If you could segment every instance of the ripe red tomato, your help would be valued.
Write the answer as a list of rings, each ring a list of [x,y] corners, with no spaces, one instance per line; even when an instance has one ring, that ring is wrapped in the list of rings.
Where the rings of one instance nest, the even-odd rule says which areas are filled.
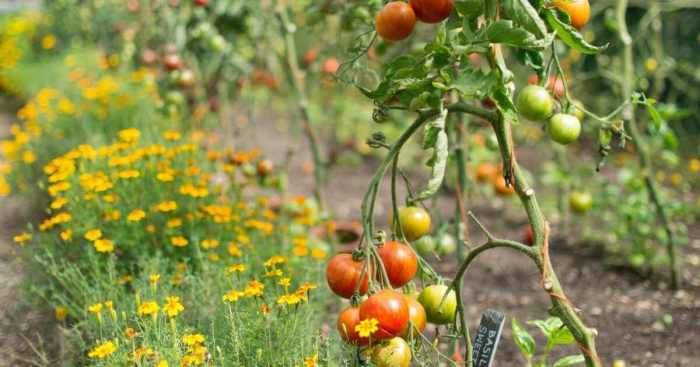
[[[427,23],[438,23],[449,17],[454,7],[453,0],[410,0],[410,4],[414,11],[417,18],[421,21]]]
[[[327,74],[335,74],[339,67],[339,64],[336,58],[330,58],[325,60],[321,68],[321,72]]]
[[[368,274],[366,273],[361,278],[363,263],[352,259],[352,254],[342,253],[331,258],[327,265],[326,272],[326,280],[331,290],[338,295],[344,298],[351,298],[354,293],[357,284],[361,282],[359,289],[360,294],[366,293],[368,286]]]
[[[416,274],[418,267],[418,260],[413,250],[408,246],[402,243],[394,241],[388,241],[378,248],[379,255],[383,263],[388,277],[392,287],[397,288],[401,287],[409,282]]]
[[[409,320],[409,310],[407,302],[404,296],[400,293],[393,290],[386,289],[378,292],[366,299],[360,306],[360,320],[375,319],[378,321],[378,329],[371,337],[372,340],[381,340],[390,339],[402,333],[407,327]]]
[[[180,58],[178,55],[174,54],[169,54],[164,58],[163,62],[166,69],[171,71],[180,69],[182,67],[182,63]]]
[[[550,137],[555,142],[565,145],[577,140],[581,131],[581,126],[580,121],[576,117],[572,115],[559,113],[555,115],[549,120],[548,129]]]
[[[493,182],[494,188],[498,194],[505,196],[507,196],[513,194],[515,190],[513,185],[507,187],[505,179],[502,175],[498,175],[494,180]]]
[[[428,212],[424,209],[420,207],[399,207],[399,219],[403,233],[408,240],[411,241],[415,240],[430,232],[431,226],[431,218]],[[389,223],[393,223],[393,214],[390,218]]]
[[[426,322],[427,316],[424,307],[414,298],[406,296],[406,301],[408,305],[409,311],[409,320],[410,324],[407,328],[403,335],[408,338],[409,334],[409,331],[412,331],[413,336],[416,336],[424,330],[426,326]]]
[[[305,65],[308,66],[315,62],[317,58],[318,54],[318,49],[314,48],[309,50],[305,53],[304,58],[303,60]]]
[[[339,315],[337,322],[336,327],[342,339],[346,342],[350,344],[362,345],[363,346],[369,344],[369,338],[361,338],[356,330],[355,332],[355,326],[360,323],[360,317],[359,308],[350,306],[342,311]]]
[[[390,42],[394,42],[402,40],[408,37],[413,31],[416,21],[416,15],[412,7],[407,3],[400,1],[393,1],[386,4],[382,10],[377,15],[375,19],[377,33],[385,40]]]
[[[378,345],[372,349],[372,361],[374,366],[381,367],[409,367],[412,358],[411,349],[408,343],[404,339],[397,337],[379,345]]]
[[[202,6],[207,6],[209,2],[209,0],[193,0],[193,2],[195,6],[199,6],[204,7]]]
[[[590,18],[590,7],[589,0],[554,0],[552,4],[567,13],[570,17],[572,26],[578,29],[582,28],[586,24],[587,24]]]
[[[262,159],[264,160],[259,161],[257,168],[258,175],[262,176],[266,176],[270,174],[273,171],[274,165],[272,161],[266,159]]]

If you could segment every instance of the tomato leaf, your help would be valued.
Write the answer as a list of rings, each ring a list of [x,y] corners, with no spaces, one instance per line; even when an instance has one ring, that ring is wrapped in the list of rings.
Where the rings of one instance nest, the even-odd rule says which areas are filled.
[[[438,191],[442,184],[445,174],[449,154],[448,137],[445,130],[447,114],[447,108],[441,107],[440,114],[433,120],[426,124],[423,148],[428,149],[433,148],[433,153],[428,163],[432,168],[431,177],[426,186],[417,196],[412,199],[413,202],[424,200],[434,195]]]
[[[538,38],[543,38],[548,32],[545,22],[541,19],[536,9],[532,6],[528,0],[505,0],[503,4],[506,16],[529,31]]]
[[[539,39],[533,34],[522,28],[514,27],[513,21],[507,20],[499,20],[489,25],[485,28],[483,36],[485,40],[491,43],[500,43],[519,48],[540,49],[544,49],[550,45],[553,39],[552,35],[547,35],[543,38]]]
[[[552,366],[553,367],[565,367],[572,366],[578,364],[584,363],[585,359],[583,355],[579,354],[580,355],[572,355],[564,357],[556,361]]]
[[[490,96],[503,116],[506,122],[515,125],[517,125],[519,121],[518,118],[517,110],[509,94],[503,85],[499,85],[497,89],[493,91]]]
[[[493,73],[484,73],[483,71],[475,69],[466,69],[461,71],[456,79],[451,86],[451,88],[455,89],[466,99],[479,98],[483,97],[498,84],[498,77]]]
[[[584,54],[596,54],[601,52],[607,48],[608,44],[599,47],[589,44],[577,30],[569,24],[562,21],[558,18],[554,9],[545,9],[543,12],[548,23],[556,33],[562,41],[570,47]]]
[[[534,339],[522,326],[515,318],[511,320],[513,337],[514,341],[520,350],[523,355],[526,359],[530,359],[534,355],[535,351],[535,343]]]
[[[477,18],[484,13],[484,0],[458,0],[454,2],[455,9],[464,17],[471,20]]]

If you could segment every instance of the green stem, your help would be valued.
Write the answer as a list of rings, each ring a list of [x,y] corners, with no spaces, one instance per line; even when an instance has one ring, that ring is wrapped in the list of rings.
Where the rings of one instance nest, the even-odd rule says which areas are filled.
[[[313,159],[314,183],[313,191],[322,213],[325,208],[322,192],[322,188],[325,178],[325,164],[321,155],[321,151],[319,139],[311,124],[311,118],[309,110],[309,99],[303,84],[303,74],[299,67],[296,46],[292,29],[296,26],[289,19],[286,9],[280,4],[276,10],[276,14],[280,23],[281,32],[284,37],[286,64],[288,76],[297,98],[297,105],[302,122],[302,128],[310,146]]]
[[[636,121],[634,106],[629,105],[624,112],[627,122],[627,126],[638,152],[641,171],[649,197],[656,209],[658,217],[667,235],[666,248],[670,264],[670,281],[672,289],[677,289],[680,283],[675,251],[677,240],[670,218],[659,196],[659,190],[656,182],[648,145]],[[622,87],[625,100],[630,100],[634,86],[633,41],[628,31],[626,20],[626,14],[629,0],[617,0],[617,17],[619,36],[624,46],[623,55],[623,72]]]

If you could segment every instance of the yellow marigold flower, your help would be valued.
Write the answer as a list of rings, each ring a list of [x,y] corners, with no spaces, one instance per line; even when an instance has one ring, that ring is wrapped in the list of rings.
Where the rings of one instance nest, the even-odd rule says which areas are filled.
[[[176,141],[181,139],[181,133],[175,130],[166,130],[162,135],[164,139],[171,141]]]
[[[207,257],[210,261],[214,262],[218,262],[220,260],[220,256],[218,254],[214,253],[208,253]]]
[[[266,303],[262,303],[260,307],[260,309],[263,314],[268,314],[270,312],[270,308],[269,307]]]
[[[279,305],[294,305],[300,303],[302,299],[299,295],[293,294],[286,294],[279,297],[278,296],[277,303]]]
[[[281,269],[273,269],[269,271],[268,270],[265,274],[265,277],[280,277],[284,274],[283,273]]]
[[[120,276],[118,280],[118,283],[121,284],[125,284],[129,283],[133,280],[133,276],[130,274],[125,274],[121,276]]]
[[[55,196],[59,193],[67,190],[71,188],[71,184],[67,182],[60,182],[55,184],[48,187],[48,192],[50,196]]]
[[[317,353],[312,356],[304,358],[304,367],[317,367],[318,353]]]
[[[113,310],[113,302],[110,300],[104,302],[104,306],[109,310]]]
[[[146,226],[146,231],[149,233],[155,233],[156,231],[156,227],[152,224],[150,224]]]
[[[145,218],[145,213],[143,210],[139,209],[135,209],[128,214],[127,219],[127,220],[132,222],[139,221]]]
[[[246,297],[250,297],[261,296],[263,293],[264,288],[264,284],[256,280],[251,280],[248,284],[244,290],[244,294]]]
[[[283,278],[280,278],[282,279],[278,280],[277,284],[282,286],[286,288],[287,287],[291,284],[291,278],[287,277]]]
[[[183,343],[189,346],[200,345],[200,344],[204,343],[205,339],[204,335],[200,334],[186,334],[188,335],[183,335],[182,339]]]
[[[121,212],[118,210],[111,210],[104,213],[104,219],[107,221],[114,221],[119,220],[121,216]]]
[[[102,197],[105,202],[109,203],[113,203],[117,201],[117,196],[113,194],[107,194]]]
[[[88,358],[99,359],[105,359],[110,355],[117,351],[117,346],[113,341],[108,341],[96,347],[88,353]]]
[[[118,132],[118,136],[121,141],[128,143],[132,143],[138,140],[140,136],[140,132],[138,129],[132,128],[128,128],[130,129],[125,129]]]
[[[24,232],[22,233],[14,236],[13,239],[16,243],[23,244],[28,241],[32,238],[31,234]]]
[[[62,197],[57,197],[50,205],[50,207],[53,209],[59,209],[66,205],[68,202],[68,200],[67,199]]]
[[[154,316],[158,314],[159,308],[158,304],[154,301],[148,301],[143,303],[138,307],[137,312],[139,316],[147,316],[152,315]]]
[[[271,257],[264,263],[265,268],[266,267],[270,267],[274,266],[278,264],[286,263],[287,261],[286,257],[280,255],[276,255]]]
[[[241,257],[242,255],[242,253],[238,246],[232,243],[230,243],[227,250],[230,255],[234,257]]]
[[[311,290],[317,289],[317,285],[308,282],[301,285],[298,291],[304,293],[305,293]]]
[[[217,248],[219,245],[219,241],[215,239],[204,239],[201,244],[202,248],[207,249],[213,248]]]
[[[237,291],[232,289],[225,293],[222,298],[224,302],[231,302],[231,303],[235,302],[242,296],[244,296],[244,292]]]
[[[133,170],[127,170],[121,171],[118,173],[118,177],[122,179],[126,179],[137,178],[140,176],[140,172],[137,170],[131,169]]]
[[[113,241],[106,239],[99,239],[93,242],[93,244],[97,252],[108,253],[112,252],[114,249],[114,245]]]
[[[99,318],[99,314],[100,314],[103,307],[103,304],[101,303],[97,303],[92,305],[91,304],[88,308],[88,311],[98,316]]]
[[[378,330],[378,320],[374,318],[362,320],[359,324],[355,326],[355,330],[359,335],[359,336],[364,338],[369,337]]]
[[[176,228],[181,226],[182,224],[182,219],[180,218],[171,218],[173,219],[169,219],[166,223],[166,227],[169,228]]]
[[[100,229],[94,229],[87,231],[83,237],[89,241],[95,241],[101,238],[102,237],[102,233]]]
[[[180,298],[175,296],[167,296],[163,308],[164,312],[170,317],[174,317],[184,310],[184,306],[180,302]]]
[[[171,238],[171,244],[176,247],[183,247],[188,245],[188,240],[185,238],[181,236],[174,236],[172,237]]]
[[[167,361],[165,360],[160,360],[156,365],[156,367],[169,367],[169,365]]]
[[[308,243],[308,239],[303,237],[296,237],[292,239],[292,244],[296,246],[299,246],[306,247]]]
[[[170,182],[174,180],[174,173],[171,171],[164,171],[166,172],[161,172],[157,173],[156,177],[159,181],[164,182]]]
[[[246,265],[244,264],[234,264],[227,267],[226,272],[227,274],[231,274],[235,272],[242,272],[246,270]]]
[[[165,201],[158,204],[157,203],[156,210],[157,210],[161,212],[169,212],[173,211],[177,209],[177,203],[174,201]]]
[[[309,250],[308,247],[304,246],[294,246],[292,249],[292,253],[296,256],[303,257],[308,255],[309,254]]]
[[[54,315],[57,321],[64,321],[67,316],[68,312],[67,308],[62,306],[56,306],[54,310]]]
[[[317,248],[313,248],[315,249],[312,249],[311,254],[312,257],[318,260],[323,260],[326,258],[327,254],[327,253],[325,250]]]
[[[30,164],[36,161],[36,157],[33,152],[29,151],[25,151],[22,155],[22,159],[24,163],[29,164]]]
[[[56,44],[56,38],[53,34],[48,34],[42,38],[41,43],[42,48],[46,50],[49,50],[54,48]]]
[[[151,274],[149,277],[149,283],[153,285],[158,283],[159,279],[160,281],[161,275],[159,274]]]

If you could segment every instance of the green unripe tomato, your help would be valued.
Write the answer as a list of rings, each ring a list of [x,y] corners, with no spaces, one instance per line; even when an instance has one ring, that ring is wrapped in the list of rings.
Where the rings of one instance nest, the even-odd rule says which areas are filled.
[[[443,233],[438,237],[436,251],[439,256],[445,256],[453,254],[457,248],[457,242],[455,238],[451,234],[447,233]]]
[[[421,256],[426,257],[431,255],[436,252],[436,242],[435,238],[429,235],[426,235],[414,242],[415,249]]]
[[[582,109],[583,107],[583,103],[577,100],[575,101],[574,101],[570,109],[570,111],[575,117],[579,119],[579,121],[583,121],[585,117],[585,113]]]
[[[386,342],[380,344],[372,348],[372,361],[375,366],[380,367],[409,367],[412,358],[411,347],[405,340],[400,337],[395,337]]]
[[[444,302],[441,303],[443,297],[447,292],[449,286],[443,285],[432,285],[425,288],[421,293],[418,300],[424,307],[429,322],[436,324],[448,324],[454,320],[457,308],[457,301],[455,292],[451,290],[450,291],[445,298]]]
[[[550,137],[555,142],[565,145],[577,140],[581,131],[581,124],[578,118],[572,115],[559,113],[555,115],[550,119],[548,128]]]
[[[569,194],[569,203],[571,210],[577,213],[584,213],[591,209],[593,202],[593,198],[591,193],[583,191],[574,191]]]
[[[429,233],[431,228],[431,218],[429,213],[424,209],[420,207],[399,207],[399,219],[403,233],[408,240],[411,241],[415,240]],[[390,215],[388,223],[393,224],[393,215]]]
[[[545,120],[552,115],[554,108],[554,102],[548,91],[543,87],[536,85],[529,85],[522,90],[518,96],[517,101],[517,107],[520,114],[530,120],[537,121]]]

